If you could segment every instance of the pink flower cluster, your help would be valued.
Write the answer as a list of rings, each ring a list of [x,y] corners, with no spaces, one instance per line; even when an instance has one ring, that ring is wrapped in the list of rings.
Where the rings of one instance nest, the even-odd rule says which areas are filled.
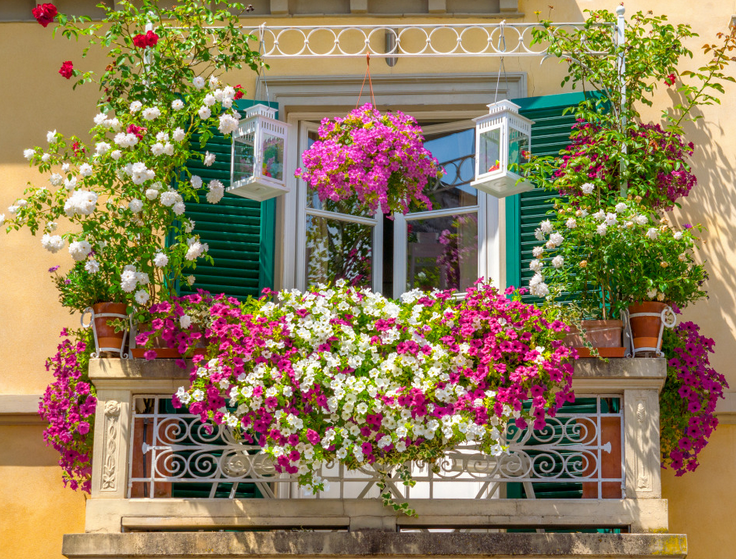
[[[707,444],[709,437],[718,424],[718,420],[714,415],[717,400],[724,397],[724,389],[728,387],[725,377],[710,367],[709,354],[713,353],[714,341],[701,335],[699,326],[690,321],[677,326],[665,339],[663,345],[668,357],[668,377],[661,396],[661,442],[663,467],[672,466],[677,476],[696,469],[699,464],[697,459],[698,455]]]
[[[215,297],[205,327],[207,355],[195,355],[189,390],[180,389],[174,398],[175,406],[185,405],[205,421],[228,425],[247,441],[256,441],[273,457],[277,471],[298,474],[300,483],[316,491],[324,488],[318,473],[322,463],[337,460],[352,468],[375,463],[397,466],[411,460],[437,460],[445,451],[463,442],[475,441],[487,454],[498,455],[504,452],[502,430],[510,420],[522,429],[531,423],[539,430],[564,402],[574,400],[571,383],[575,350],[565,347],[561,339],[569,329],[563,322],[549,318],[547,311],[521,302],[518,295],[510,298],[483,282],[467,290],[465,299],[453,299],[451,292],[409,292],[396,302],[365,289],[356,289],[339,280],[334,287],[322,286],[315,292],[284,292],[277,294],[279,305],[271,301],[271,293],[256,303],[244,303],[222,296]],[[530,399],[533,406],[527,411],[522,404]]]
[[[56,355],[47,361],[46,369],[53,372],[54,380],[46,389],[39,407],[39,413],[49,424],[43,433],[44,441],[60,453],[59,463],[62,468],[64,485],[90,493],[91,484],[91,469],[94,417],[97,401],[93,388],[87,377],[89,354],[88,346],[79,332],[70,334],[65,328],[60,334],[64,339],[58,346]]]
[[[423,145],[424,140],[421,129],[413,118],[400,112],[382,114],[367,104],[352,111],[344,118],[324,119],[319,129],[319,140],[302,154],[304,168],[297,169],[295,175],[306,181],[317,193],[322,202],[346,200],[356,197],[361,204],[374,213],[380,207],[385,214],[396,212],[406,213],[413,202],[431,208],[431,201],[422,193],[429,180],[441,177],[443,172],[438,166],[438,162]]]

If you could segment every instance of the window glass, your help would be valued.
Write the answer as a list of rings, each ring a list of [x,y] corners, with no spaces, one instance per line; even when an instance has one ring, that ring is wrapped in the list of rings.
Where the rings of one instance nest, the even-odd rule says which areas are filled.
[[[372,226],[315,216],[307,215],[306,223],[307,227],[306,243],[307,257],[307,287],[322,283],[333,283],[339,279],[344,279],[351,285],[361,287],[371,287],[372,275]]]
[[[461,291],[473,285],[478,276],[478,225],[476,213],[449,216],[407,221],[407,290],[418,288],[423,290],[440,289],[455,289]]]
[[[438,160],[445,173],[442,178],[431,181],[426,188],[425,192],[432,202],[432,210],[472,206],[477,204],[477,190],[469,185],[474,178],[474,172],[475,132],[473,128],[464,130],[429,134],[425,135],[425,146]],[[411,211],[422,211],[426,208],[413,207]]]

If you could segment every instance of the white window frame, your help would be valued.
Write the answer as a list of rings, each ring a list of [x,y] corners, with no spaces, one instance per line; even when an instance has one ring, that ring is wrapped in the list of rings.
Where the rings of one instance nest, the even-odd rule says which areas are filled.
[[[522,72],[509,72],[500,83],[484,73],[396,74],[377,75],[373,77],[373,88],[377,106],[399,109],[412,115],[419,121],[463,121],[485,114],[487,102],[495,98],[520,98],[526,96],[527,86],[526,74]],[[301,121],[319,122],[324,118],[347,113],[353,108],[363,77],[354,75],[316,76],[272,76],[268,78],[270,99],[278,102],[280,115],[297,130]],[[304,208],[306,197],[302,200],[298,182],[293,173],[301,163],[299,149],[300,133],[289,135],[288,157],[286,164],[286,177],[291,183],[291,191],[277,200],[276,241],[276,289],[303,288],[306,251],[305,239],[306,213],[299,208]],[[502,288],[504,254],[503,241],[502,202],[492,196],[483,194],[479,198],[479,275]],[[380,276],[373,274],[374,281]]]

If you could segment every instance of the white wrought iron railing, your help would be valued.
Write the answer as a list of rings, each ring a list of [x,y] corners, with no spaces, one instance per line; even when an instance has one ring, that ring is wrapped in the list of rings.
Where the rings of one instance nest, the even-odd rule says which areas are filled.
[[[387,471],[388,487],[396,498],[429,499],[470,499],[509,498],[523,491],[527,499],[539,497],[539,492],[558,498],[624,498],[624,477],[623,416],[620,395],[587,397],[549,419],[545,430],[519,429],[512,426],[505,430],[507,451],[499,456],[487,456],[471,445],[459,447],[433,465],[416,465],[411,473],[417,485],[411,488],[404,486],[396,473]],[[277,473],[270,458],[259,447],[237,441],[229,427],[213,427],[200,422],[199,417],[172,409],[169,396],[147,395],[134,397],[131,420],[128,497],[251,498],[309,498],[307,492],[297,486],[295,476]],[[315,498],[364,499],[378,496],[377,482],[381,479],[380,473],[368,465],[356,471],[350,471],[340,464],[324,464],[321,474],[329,486]],[[516,484],[514,491],[509,491],[509,484]]]

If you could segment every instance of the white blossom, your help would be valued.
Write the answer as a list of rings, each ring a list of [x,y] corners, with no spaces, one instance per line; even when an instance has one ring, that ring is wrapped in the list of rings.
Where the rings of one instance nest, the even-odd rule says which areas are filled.
[[[564,239],[564,238],[561,234],[557,233],[554,233],[550,235],[549,242],[553,244],[555,246],[559,246],[563,243]]]
[[[141,200],[137,199],[132,199],[129,203],[129,209],[134,213],[139,213],[143,208],[143,203]]]
[[[638,225],[642,226],[647,224],[648,222],[648,217],[644,215],[637,215],[634,219],[634,220]]]
[[[46,226],[46,229],[51,232],[55,231],[57,229],[58,225],[56,222],[48,222]]]
[[[99,113],[94,117],[94,121],[96,125],[103,125],[107,119],[107,115],[104,113]]]
[[[618,216],[614,213],[607,213],[605,219],[605,223],[607,226],[611,226],[615,225]]]
[[[603,224],[599,224],[596,229],[597,234],[601,236],[604,236],[607,232],[607,225]]]
[[[186,329],[190,327],[192,321],[191,317],[185,314],[179,318],[180,326],[182,329]]]
[[[57,140],[57,132],[58,131],[54,130],[53,131],[49,131],[47,134],[47,142],[51,144],[55,143]]]
[[[109,143],[103,142],[97,142],[95,150],[97,155],[101,156],[105,154],[111,149],[111,145]]]
[[[142,115],[145,120],[151,121],[157,119],[161,114],[161,110],[156,107],[151,107],[143,110]]]
[[[549,289],[546,283],[544,283],[544,278],[540,273],[536,273],[532,278],[529,283],[530,290],[530,294],[537,297],[544,297],[549,294]]]
[[[168,258],[164,253],[160,252],[157,252],[153,260],[154,267],[155,266],[161,268],[161,267],[165,267],[168,263],[169,259]]]
[[[52,173],[49,178],[49,182],[54,186],[59,186],[63,183],[63,179],[61,175],[57,173]]]
[[[177,127],[172,134],[172,137],[175,141],[180,142],[185,139],[186,135],[184,130],[180,127]]]
[[[537,259],[535,259],[530,262],[529,268],[534,271],[537,272],[541,272],[543,265],[542,261]]]
[[[207,202],[214,204],[218,203],[224,196],[224,185],[218,180],[212,180],[208,185],[209,190],[206,196]]]
[[[647,290],[647,297],[651,300],[652,300],[656,299],[657,295],[657,290],[656,288],[652,288],[652,289]]]
[[[212,75],[209,79],[209,85],[210,89],[216,89],[219,85],[220,84],[219,80],[216,76]]]
[[[198,89],[202,89],[205,85],[205,81],[203,77],[199,76],[198,76],[194,78],[192,84],[193,82],[194,87]]]
[[[658,236],[659,231],[655,228],[649,228],[646,233],[646,236],[651,240],[656,240]]]
[[[78,214],[81,215],[89,215],[95,210],[98,197],[97,193],[82,190],[78,190],[73,192],[64,205],[64,210],[67,216],[71,217]]]
[[[2,226],[5,222],[5,214],[0,214],[0,226]]]
[[[196,280],[195,276],[191,275],[190,275],[185,278],[187,282],[188,286],[192,286],[195,282]]]
[[[51,155],[47,153],[44,153],[41,158],[42,162],[47,163],[50,161],[51,157]]]
[[[203,100],[204,104],[208,107],[212,107],[217,101],[214,95],[210,94],[207,94]]]
[[[110,155],[111,155],[112,159],[117,160],[119,160],[122,156],[122,152],[119,150],[116,150],[112,151]]]
[[[238,120],[229,114],[224,114],[220,116],[218,129],[224,134],[229,134],[236,130],[238,126]]]
[[[208,250],[209,246],[205,243],[201,243],[197,240],[192,238],[188,240],[189,247],[185,256],[186,260],[191,261],[195,260]]]
[[[204,165],[208,167],[212,165],[215,162],[216,158],[215,154],[213,154],[208,151],[207,151],[205,156],[204,159]]]
[[[157,189],[150,188],[146,190],[145,195],[148,200],[155,200],[158,196],[159,193]]]
[[[675,240],[681,240],[683,237],[683,233],[680,231],[676,231],[673,236]]]
[[[75,261],[81,261],[85,260],[89,253],[91,252],[92,248],[89,242],[85,241],[76,241],[71,243],[68,248],[70,254]]]
[[[165,155],[172,156],[174,155],[174,145],[169,142],[167,142],[164,146],[164,147],[163,151]]]
[[[158,142],[154,143],[151,147],[151,151],[154,156],[159,156],[163,154],[164,152],[164,146],[162,143]]]
[[[178,99],[172,101],[171,105],[172,109],[176,111],[180,110],[184,108],[184,104],[182,100]]]
[[[156,140],[159,142],[167,142],[169,139],[169,135],[167,132],[161,131],[156,134]]]
[[[44,234],[41,240],[41,243],[44,248],[52,253],[57,253],[64,245],[64,241],[62,237],[58,235],[54,235]]]
[[[533,257],[538,258],[542,256],[544,252],[544,248],[539,246],[537,246],[533,248]]]
[[[135,290],[137,283],[136,272],[133,270],[128,269],[123,271],[121,275],[121,288],[124,292],[129,293]]]
[[[582,192],[587,195],[592,193],[594,189],[595,188],[593,184],[589,183],[584,183],[581,187]]]
[[[206,120],[210,118],[211,116],[211,110],[208,106],[203,106],[198,110],[198,114],[199,116],[202,120]]]
[[[540,225],[541,230],[546,234],[548,234],[552,232],[553,228],[552,222],[548,219],[541,222]]]
[[[131,113],[135,113],[139,111],[142,107],[142,103],[139,101],[133,101],[130,105],[130,111]]]
[[[84,177],[88,177],[92,175],[93,171],[92,166],[86,163],[84,164],[83,164],[79,167],[79,171],[80,175]]]
[[[35,154],[35,151],[32,149],[25,149],[23,153],[24,153],[24,157],[28,160],[31,160]]]
[[[160,194],[160,198],[161,202],[164,206],[169,207],[173,206],[178,200],[180,196],[178,193],[172,190],[168,190]]]
[[[203,183],[201,178],[197,175],[192,175],[190,181],[192,185],[195,189],[200,189]]]
[[[173,212],[177,215],[180,216],[184,214],[186,210],[186,206],[185,206],[184,202],[180,201],[175,203],[172,207]]]
[[[64,163],[61,168],[61,169],[63,173],[67,173],[69,172],[71,167],[69,163]]]
[[[560,255],[558,255],[553,258],[551,262],[553,266],[553,267],[558,269],[562,267],[564,264],[564,258]]]
[[[99,264],[95,259],[91,259],[86,262],[85,266],[85,270],[90,274],[94,274],[98,272],[100,268]]]
[[[627,207],[626,203],[622,202],[618,202],[620,203],[616,204],[614,210],[615,208],[616,213],[621,213],[625,211],[626,211]]]
[[[150,279],[147,273],[143,272],[135,272],[136,276],[136,280],[139,285],[147,285],[150,283]]]
[[[147,290],[142,289],[136,292],[134,297],[135,297],[136,302],[140,305],[145,305],[149,300],[150,296]]]
[[[576,220],[573,218],[568,218],[565,225],[566,225],[566,228],[571,229],[572,229],[576,228],[577,224]]]

